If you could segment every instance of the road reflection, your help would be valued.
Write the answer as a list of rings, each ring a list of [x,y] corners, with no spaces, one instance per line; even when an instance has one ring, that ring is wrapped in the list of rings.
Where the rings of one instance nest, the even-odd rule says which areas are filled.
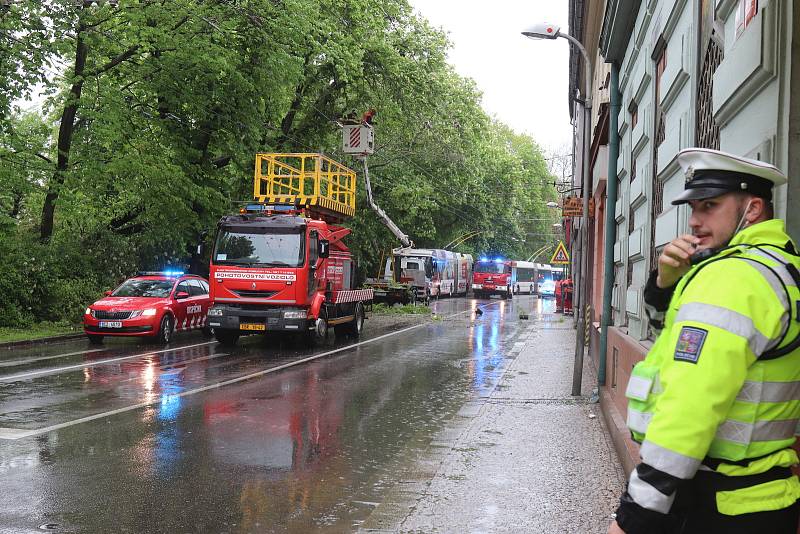
[[[271,346],[250,343],[227,356],[214,344],[88,367],[76,371],[8,385],[20,394],[2,404],[12,416],[0,415],[6,421],[34,420],[34,426],[142,401],[150,405],[55,431],[34,439],[0,443],[0,462],[12,497],[0,505],[0,518],[22,532],[31,528],[30,517],[41,523],[68,515],[72,530],[87,532],[311,532],[352,530],[371,513],[372,509],[428,449],[433,438],[469,399],[490,394],[510,361],[509,354],[519,328],[518,306],[542,306],[534,301],[453,301],[436,304],[445,312],[445,305],[473,311],[455,318],[429,321],[420,328],[273,374],[187,396],[180,394],[280,362]],[[480,305],[484,314],[476,317],[474,308]],[[38,488],[26,499],[25,488]]]

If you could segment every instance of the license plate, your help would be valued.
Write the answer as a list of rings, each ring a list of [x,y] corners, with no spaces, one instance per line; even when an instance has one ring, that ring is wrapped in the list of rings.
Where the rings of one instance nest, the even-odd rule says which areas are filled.
[[[240,324],[240,330],[257,331],[264,331],[267,327],[263,324],[252,324],[242,323],[244,324]]]
[[[120,321],[100,321],[99,326],[102,328],[122,328],[122,322]]]

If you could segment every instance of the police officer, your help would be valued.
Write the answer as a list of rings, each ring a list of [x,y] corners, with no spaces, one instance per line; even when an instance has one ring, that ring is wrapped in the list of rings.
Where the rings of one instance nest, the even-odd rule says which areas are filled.
[[[796,533],[798,524],[800,481],[789,470],[799,459],[792,447],[800,410],[800,257],[782,222],[773,218],[772,187],[786,183],[786,178],[775,166],[713,150],[693,148],[681,151],[677,159],[686,177],[685,189],[672,204],[689,204],[691,235],[680,236],[666,246],[644,292],[652,324],[664,327],[646,358],[634,367],[626,392],[628,400],[627,424],[640,447],[641,461],[632,473],[608,533]]]

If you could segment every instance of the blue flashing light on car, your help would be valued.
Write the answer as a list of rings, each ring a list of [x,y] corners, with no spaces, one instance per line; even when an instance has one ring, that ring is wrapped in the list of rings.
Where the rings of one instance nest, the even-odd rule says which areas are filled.
[[[481,257],[479,261],[485,262],[489,261],[487,257]]]
[[[137,276],[157,276],[174,277],[178,277],[183,275],[186,273],[183,271],[164,270],[166,271],[140,271]]]
[[[501,258],[497,258],[493,261],[495,261],[495,263],[502,263],[504,260]]]

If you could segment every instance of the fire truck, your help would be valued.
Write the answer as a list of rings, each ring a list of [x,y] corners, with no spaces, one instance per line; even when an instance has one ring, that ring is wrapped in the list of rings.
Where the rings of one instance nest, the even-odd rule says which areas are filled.
[[[225,216],[218,222],[216,237],[210,260],[210,294],[213,304],[208,313],[208,326],[214,329],[217,340],[226,345],[234,345],[241,335],[281,332],[295,332],[311,343],[326,338],[330,326],[339,334],[360,336],[365,318],[365,307],[372,303],[373,290],[354,288],[354,262],[343,239],[352,231],[338,224],[355,213],[356,175],[354,171],[320,154],[308,153],[260,153],[255,156],[254,202],[242,208],[238,214]]]
[[[507,299],[511,299],[513,295],[513,289],[516,282],[512,268],[512,262],[501,258],[497,258],[491,259],[486,257],[482,257],[475,263],[473,271],[472,287],[475,298],[487,298],[495,294]]]

